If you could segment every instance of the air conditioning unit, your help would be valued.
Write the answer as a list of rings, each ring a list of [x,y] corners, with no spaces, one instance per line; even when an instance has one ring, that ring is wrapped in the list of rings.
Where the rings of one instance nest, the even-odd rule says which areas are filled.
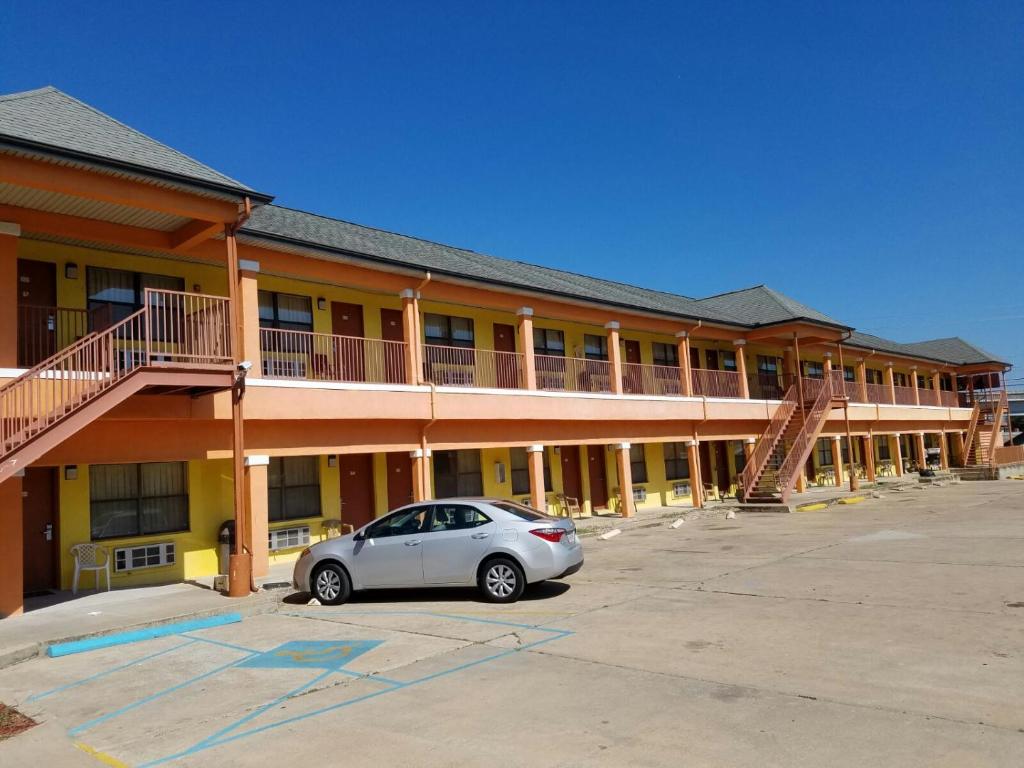
[[[691,496],[691,488],[689,482],[677,482],[673,484],[673,498],[682,498]]]
[[[634,502],[642,502],[646,501],[647,495],[646,488],[641,486],[634,486],[632,490],[632,497]]]

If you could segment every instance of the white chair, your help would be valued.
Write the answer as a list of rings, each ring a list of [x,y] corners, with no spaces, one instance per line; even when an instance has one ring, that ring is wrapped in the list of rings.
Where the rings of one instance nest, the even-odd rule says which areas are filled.
[[[111,587],[110,554],[106,548],[100,545],[92,543],[84,543],[71,546],[70,551],[75,561],[75,566],[72,589],[73,595],[77,595],[80,575],[83,571],[90,571],[94,573],[95,585],[98,592],[99,589],[99,572],[105,572],[106,578],[107,592]]]

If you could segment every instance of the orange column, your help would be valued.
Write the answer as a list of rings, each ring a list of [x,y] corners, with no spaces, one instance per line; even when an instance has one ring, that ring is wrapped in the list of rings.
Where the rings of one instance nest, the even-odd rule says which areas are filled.
[[[19,287],[17,269],[17,249],[20,227],[15,224],[0,222],[0,329],[5,330],[0,335],[0,367],[17,367],[18,317],[17,311]],[[19,553],[21,544],[19,539]]]
[[[904,473],[901,441],[901,437],[900,433],[897,433],[891,437],[891,444],[893,448],[892,455],[894,455],[894,466],[897,476],[902,477]]]
[[[754,449],[757,439],[755,438],[747,438],[744,440],[743,449],[744,449],[745,461],[749,461]]]
[[[704,506],[703,501],[703,491],[701,483],[701,476],[699,462],[699,454],[698,450],[699,444],[697,440],[692,440],[687,442],[687,454],[691,491],[692,506],[695,508],[701,508]]]
[[[823,356],[824,360],[823,368],[825,378],[828,379],[833,369],[832,364],[832,352],[825,352]]]
[[[845,468],[842,453],[842,438],[838,436],[832,437],[833,443],[833,462],[835,470],[835,483],[836,487],[842,487],[844,480],[844,474]],[[852,463],[852,455],[851,457],[851,465]]]
[[[746,362],[745,349],[746,340],[740,339],[733,342],[736,349],[736,354],[737,370],[739,377],[739,390],[741,399],[750,399]]]
[[[0,483],[0,521],[4,534],[0,539],[0,618],[21,615],[23,608],[23,549],[22,478],[16,475]]]
[[[795,488],[798,493],[802,493],[806,491],[807,483],[806,472],[805,467],[801,467],[796,478]]]
[[[867,392],[866,369],[866,361],[862,358],[857,360],[856,369],[856,379],[859,389],[861,400],[865,403],[869,402]]]
[[[888,387],[890,403],[895,405],[896,401],[895,386],[893,363],[885,363],[885,369],[886,383]]]
[[[247,377],[261,377],[263,371],[260,332],[257,275],[260,269],[257,262],[240,261],[239,290],[240,313],[242,318],[241,351],[241,359],[252,363],[252,368],[247,372]]]
[[[413,479],[413,501],[419,502],[429,500],[431,496],[430,467],[430,450],[416,449],[411,451]]]
[[[949,460],[947,444],[947,437],[945,432],[940,432],[938,435],[939,439],[940,455],[940,467],[944,470],[949,469]]]
[[[964,432],[957,430],[953,435],[954,460],[958,466],[962,467],[966,465],[965,440]]]
[[[917,462],[919,469],[927,467],[925,444],[923,432],[916,433],[916,442]]]
[[[259,577],[269,574],[269,544],[268,540],[269,522],[268,491],[268,477],[269,455],[252,455],[245,458],[245,502],[247,518],[246,533],[246,546],[252,554],[253,575]]]
[[[783,369],[785,375],[791,377],[792,381],[786,384],[795,383],[798,375],[798,366],[796,362],[794,351],[792,347],[785,347],[783,355]]]
[[[607,343],[610,366],[610,382],[612,394],[622,394],[623,390],[622,377],[623,370],[622,365],[622,356],[619,342],[620,336],[619,332],[620,324],[616,321],[610,321],[604,325],[607,332]]]
[[[689,335],[687,331],[681,331],[676,333],[677,345],[677,354],[680,373],[681,394],[684,396],[692,396],[692,379],[690,363],[690,356]]]
[[[861,449],[862,457],[864,462],[867,482],[875,482],[876,478],[874,437],[871,435],[862,437]]]
[[[533,390],[537,389],[536,366],[534,347],[533,322],[533,310],[529,307],[521,307],[517,312],[520,347],[523,357],[524,385],[526,389]]]
[[[544,445],[532,445],[527,448],[531,506],[542,512],[547,512],[546,497],[546,490],[544,480],[543,463]]]
[[[912,384],[914,404],[916,405],[920,405],[920,396],[918,386],[917,366],[911,366],[910,373]]]
[[[422,372],[419,363],[420,342],[418,328],[418,302],[416,298],[416,292],[412,289],[404,289],[400,294],[402,301],[403,338],[406,345],[405,354],[406,379],[408,384],[417,384],[421,381]]]
[[[635,507],[633,499],[633,494],[630,455],[630,443],[618,443],[615,447],[621,503],[620,514],[624,517],[632,517],[635,513]]]

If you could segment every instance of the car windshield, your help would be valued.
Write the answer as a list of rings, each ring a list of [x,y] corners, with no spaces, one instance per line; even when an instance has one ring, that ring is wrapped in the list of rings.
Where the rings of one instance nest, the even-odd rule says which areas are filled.
[[[547,515],[529,507],[514,502],[506,501],[493,501],[491,505],[518,517],[523,520],[528,521],[534,521],[546,519]]]

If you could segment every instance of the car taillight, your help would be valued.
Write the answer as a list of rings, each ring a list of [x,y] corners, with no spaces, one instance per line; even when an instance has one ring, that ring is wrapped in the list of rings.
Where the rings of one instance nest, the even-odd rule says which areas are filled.
[[[529,532],[534,535],[547,541],[554,543],[558,543],[567,532],[565,529],[552,527],[548,527],[544,528],[532,529]]]

